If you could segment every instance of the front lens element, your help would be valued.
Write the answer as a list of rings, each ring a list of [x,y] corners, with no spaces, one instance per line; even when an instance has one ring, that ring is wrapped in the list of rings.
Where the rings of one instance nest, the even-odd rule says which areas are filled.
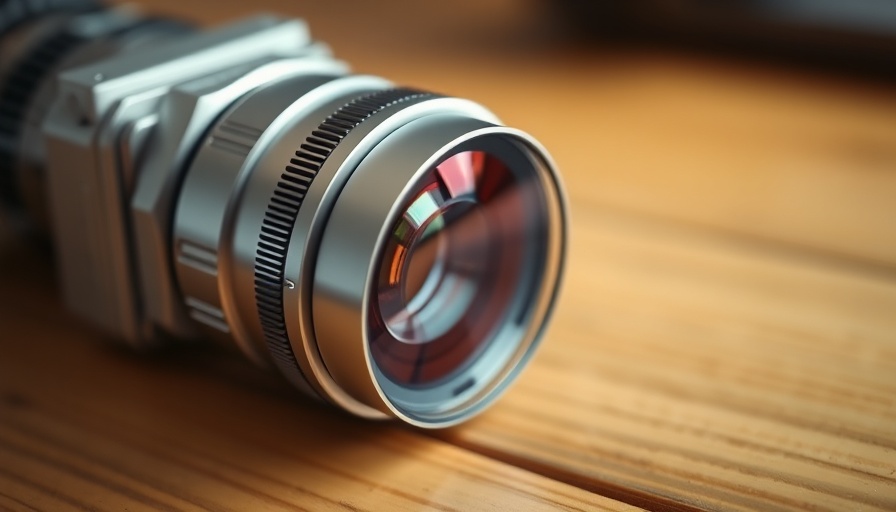
[[[463,151],[447,158],[420,178],[392,228],[380,261],[370,342],[371,358],[386,377],[402,387],[426,387],[462,369],[484,349],[507,318],[512,305],[528,281],[527,277],[542,258],[528,249],[544,230],[534,183],[515,172],[498,157],[483,151]]]

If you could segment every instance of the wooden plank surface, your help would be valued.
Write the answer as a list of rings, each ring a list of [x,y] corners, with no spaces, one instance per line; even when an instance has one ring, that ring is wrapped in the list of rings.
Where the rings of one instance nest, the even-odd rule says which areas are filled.
[[[517,385],[495,408],[467,425],[428,436],[396,425],[364,423],[305,402],[272,377],[265,377],[236,358],[195,349],[148,358],[133,357],[97,343],[96,335],[60,310],[46,263],[15,241],[0,244],[0,508],[54,510],[64,507],[179,509],[521,509],[562,507],[581,510],[618,509],[631,505],[660,510],[894,510],[896,504],[896,91],[890,86],[657,51],[601,50],[555,46],[533,26],[538,14],[510,0],[436,7],[420,2],[394,1],[391,8],[350,0],[337,10],[323,3],[263,2],[269,10],[309,17],[313,31],[359,70],[482,101],[510,123],[533,133],[552,150],[566,178],[573,206],[573,244],[567,284],[556,320],[540,353]],[[252,12],[260,6],[236,2],[157,0],[151,9],[215,22]]]
[[[281,381],[259,371],[235,354],[217,354],[202,349],[143,358],[96,339],[97,335],[66,314],[53,294],[53,282],[45,271],[51,262],[30,252],[5,246],[0,259],[0,327],[0,509],[25,510],[456,510],[626,510],[632,507],[393,425],[358,420],[306,401]]]
[[[669,503],[704,509],[757,510],[896,509],[896,343],[896,286],[873,273],[845,272],[826,263],[745,247],[739,242],[579,207],[577,240],[566,293],[551,340],[519,386],[494,412],[442,437],[451,442],[620,499],[628,499],[619,489],[668,498]]]

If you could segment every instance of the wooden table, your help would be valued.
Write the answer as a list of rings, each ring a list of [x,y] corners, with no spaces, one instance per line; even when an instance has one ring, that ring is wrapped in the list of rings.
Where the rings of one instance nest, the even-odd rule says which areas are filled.
[[[355,1],[325,4],[157,1],[152,9],[216,23],[260,8],[308,17],[317,34],[360,71],[478,100],[546,143],[563,169],[573,206],[572,250],[565,293],[543,348],[514,389],[490,411],[462,427],[430,434],[393,424],[364,422],[316,405],[235,355],[191,348],[138,357],[115,347],[61,308],[47,255],[7,236],[0,245],[0,510],[421,510],[619,510],[637,507],[659,510],[896,510],[896,90],[886,85],[655,50],[563,48],[532,26],[538,12],[513,8],[511,0],[437,8],[421,2],[396,2],[396,10]]]

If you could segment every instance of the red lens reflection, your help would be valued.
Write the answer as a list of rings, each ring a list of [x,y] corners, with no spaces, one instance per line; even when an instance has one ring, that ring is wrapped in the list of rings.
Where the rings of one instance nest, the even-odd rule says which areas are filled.
[[[450,157],[424,175],[391,230],[391,234],[381,258],[375,300],[371,305],[370,351],[373,361],[388,378],[402,385],[426,385],[439,380],[464,367],[487,344],[498,327],[502,325],[523,279],[525,250],[521,246],[534,235],[535,223],[530,209],[537,195],[532,184],[523,182],[499,159],[483,151],[466,151]]]

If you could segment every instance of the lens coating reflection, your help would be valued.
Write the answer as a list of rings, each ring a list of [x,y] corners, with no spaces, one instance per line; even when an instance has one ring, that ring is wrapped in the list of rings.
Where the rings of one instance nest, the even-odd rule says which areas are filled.
[[[394,225],[380,262],[370,341],[372,360],[388,378],[403,386],[424,386],[432,384],[462,368],[486,346],[494,333],[505,321],[514,298],[523,282],[527,250],[523,246],[541,227],[530,207],[540,204],[532,183],[522,180],[499,158],[483,151],[465,151],[449,157],[421,178]]]

